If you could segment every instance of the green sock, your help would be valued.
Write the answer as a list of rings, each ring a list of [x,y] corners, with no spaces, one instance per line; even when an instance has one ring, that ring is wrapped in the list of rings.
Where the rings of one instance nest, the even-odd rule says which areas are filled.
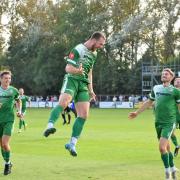
[[[5,152],[1,147],[1,153],[4,160],[5,155],[4,151]]]
[[[164,164],[165,169],[166,168],[169,168],[169,154],[167,153],[163,154],[161,154],[161,158]]]
[[[179,146],[178,145],[177,139],[175,135],[172,135],[171,138],[172,141],[175,146]]]
[[[173,155],[170,151],[169,154],[169,163],[170,167],[174,167],[173,156]]]
[[[5,162],[9,162],[10,158],[10,151],[4,151],[4,158]]]
[[[56,107],[52,109],[50,116],[49,121],[50,122],[54,124],[58,119],[60,114],[63,110],[63,107],[59,105],[56,106]]]
[[[24,128],[26,125],[26,124],[24,120],[22,121]]]
[[[80,117],[77,117],[75,121],[73,126],[72,137],[74,137],[78,138],[80,135],[84,125],[85,121],[86,120]]]
[[[21,129],[22,128],[23,120],[19,120],[19,129]]]

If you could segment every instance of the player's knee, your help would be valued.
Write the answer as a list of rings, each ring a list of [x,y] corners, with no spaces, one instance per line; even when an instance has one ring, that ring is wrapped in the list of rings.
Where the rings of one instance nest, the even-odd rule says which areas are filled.
[[[88,113],[84,113],[86,112],[83,113],[79,115],[78,116],[84,119],[87,119],[88,117]]]
[[[164,146],[160,146],[159,149],[160,153],[164,154],[165,153],[167,152],[167,148]]]
[[[71,101],[67,98],[63,98],[59,100],[59,105],[65,109],[68,105],[70,102]]]
[[[9,144],[6,142],[2,142],[2,147],[5,151],[9,151]]]
[[[59,102],[59,105],[65,109],[67,107],[67,103],[65,101],[63,102]]]
[[[59,105],[65,109],[68,105],[69,104],[69,100],[67,99],[63,99],[65,100],[60,100],[59,103]]]

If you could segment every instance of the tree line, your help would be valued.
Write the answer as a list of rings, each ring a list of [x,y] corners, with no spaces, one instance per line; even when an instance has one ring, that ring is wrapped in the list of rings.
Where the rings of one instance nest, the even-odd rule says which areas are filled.
[[[179,0],[148,0],[144,1],[138,0],[75,0],[2,0],[0,7],[0,15],[1,19],[0,30],[0,63],[1,69],[7,68],[11,70],[13,74],[13,85],[17,87],[23,87],[27,94],[48,95],[58,94],[60,88],[62,83],[65,71],[64,69],[66,64],[64,58],[76,44],[84,42],[95,31],[100,31],[104,32],[107,38],[107,42],[104,48],[99,51],[93,74],[94,78],[94,89],[97,94],[141,94],[141,62],[147,62],[153,64],[163,64],[180,63],[179,48],[180,33],[178,23],[180,15]],[[7,19],[7,23],[2,21],[3,17]],[[8,39],[4,38],[8,36]]]

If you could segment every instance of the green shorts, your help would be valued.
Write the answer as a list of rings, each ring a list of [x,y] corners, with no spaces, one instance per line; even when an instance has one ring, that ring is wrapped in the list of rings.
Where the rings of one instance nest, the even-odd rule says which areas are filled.
[[[11,122],[4,122],[0,123],[0,138],[4,135],[11,136],[13,128],[13,126],[14,122],[10,121]]]
[[[84,82],[80,80],[75,79],[71,77],[65,76],[61,90],[61,93],[66,93],[71,95],[75,102],[75,103],[78,102],[89,102],[90,99],[88,87],[88,83],[86,82]]]
[[[157,134],[157,138],[160,139],[162,137],[168,139],[171,137],[172,133],[176,127],[176,124],[175,123],[167,124],[163,124],[155,123],[156,132]]]

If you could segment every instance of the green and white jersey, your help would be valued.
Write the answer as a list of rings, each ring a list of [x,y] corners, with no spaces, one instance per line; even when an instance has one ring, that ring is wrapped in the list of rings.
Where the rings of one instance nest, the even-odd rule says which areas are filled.
[[[80,80],[84,81],[89,83],[88,76],[88,72],[89,74],[90,69],[92,69],[97,57],[97,52],[95,51],[93,52],[87,49],[87,47],[82,44],[78,44],[74,49],[72,49],[67,59],[67,63],[73,65],[75,67],[79,67],[79,66],[81,62],[84,70],[84,73],[82,75],[78,75],[70,74],[68,72],[67,76]]]
[[[28,96],[24,95],[20,95],[20,97],[22,105],[22,112],[25,112],[26,108],[26,102],[30,101],[30,98]]]
[[[150,99],[154,101],[155,101],[154,107],[155,113],[155,121],[162,124],[174,123],[176,122],[177,108],[177,104],[179,104],[180,102],[180,91],[176,88],[174,86],[170,85],[167,87],[162,86],[164,85],[155,85],[152,90],[150,95]]]
[[[176,112],[177,112],[176,117],[176,122],[180,123],[180,114],[178,106],[177,105]]]
[[[11,86],[9,86],[9,88],[5,90],[1,87],[0,88],[0,123],[3,122],[15,121],[14,120],[14,111],[15,99],[16,101],[19,97],[19,93],[17,89]]]

